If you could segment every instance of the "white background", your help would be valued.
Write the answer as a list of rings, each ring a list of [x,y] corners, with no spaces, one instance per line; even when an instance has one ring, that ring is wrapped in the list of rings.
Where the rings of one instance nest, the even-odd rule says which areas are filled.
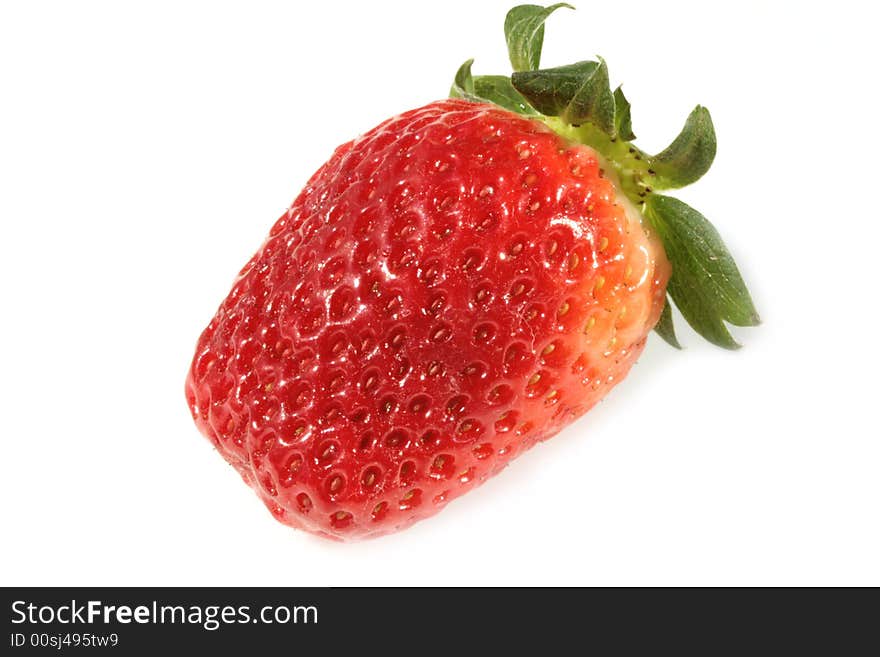
[[[0,10],[0,267],[2,278],[0,389],[2,447],[0,581],[3,585],[722,584],[880,584],[880,446],[878,442],[878,162],[876,68],[880,60],[870,3],[581,2],[578,12],[558,12],[548,21],[543,64],[558,65],[601,54],[633,103],[635,128],[646,151],[665,147],[695,103],[710,107],[720,140],[716,164],[706,178],[679,195],[715,221],[741,265],[765,324],[736,332],[746,347],[734,354],[705,345],[678,323],[687,350],[677,354],[654,337],[628,380],[582,420],[434,518],[393,537],[350,545],[330,543],[279,525],[196,431],[184,402],[183,384],[197,336],[270,226],[335,146],[391,115],[445,95],[458,64],[476,56],[475,74],[508,71],[501,27],[510,2],[225,3],[5,2]]]

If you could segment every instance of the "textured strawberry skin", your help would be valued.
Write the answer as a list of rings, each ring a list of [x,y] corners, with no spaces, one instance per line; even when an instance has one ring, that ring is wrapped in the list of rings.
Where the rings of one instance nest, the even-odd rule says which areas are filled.
[[[396,116],[341,148],[316,173],[245,268],[198,343],[186,385],[188,403],[198,427],[253,488],[280,522],[342,540],[381,535],[429,516],[503,468],[513,457],[552,435],[588,410],[627,374],[661,312],[669,268],[660,245],[625,208],[590,148],[569,144],[540,124],[492,106],[448,99]]]

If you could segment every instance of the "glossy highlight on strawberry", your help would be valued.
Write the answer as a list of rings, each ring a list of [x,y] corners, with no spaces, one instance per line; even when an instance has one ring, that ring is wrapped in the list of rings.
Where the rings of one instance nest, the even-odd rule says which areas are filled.
[[[472,79],[469,61],[456,77],[454,96],[396,116],[343,146],[316,172],[245,268],[200,339],[186,380],[186,397],[196,424],[282,523],[327,537],[348,540],[382,535],[426,518],[501,470],[511,459],[553,435],[589,410],[626,376],[654,327],[674,345],[666,284],[686,319],[702,334],[725,347],[734,345],[722,321],[747,324],[756,318],[746,291],[740,305],[718,302],[709,285],[743,285],[719,238],[713,242],[698,212],[653,190],[700,176],[714,156],[714,133],[702,113],[665,153],[651,157],[633,147],[628,105],[620,92],[610,93],[612,114],[601,120],[602,102],[585,102],[582,89],[603,96],[604,63],[582,63],[557,90],[558,73]],[[537,68],[544,21],[554,9],[529,5],[512,9],[506,24],[513,63]],[[571,75],[587,76],[576,96],[567,91]],[[686,239],[699,239],[706,254],[682,244]],[[698,278],[713,267],[720,272],[704,284]]]

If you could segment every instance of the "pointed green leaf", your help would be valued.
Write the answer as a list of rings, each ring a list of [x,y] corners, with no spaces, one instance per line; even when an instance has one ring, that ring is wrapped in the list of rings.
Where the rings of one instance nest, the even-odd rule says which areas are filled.
[[[536,116],[537,112],[528,102],[512,85],[509,76],[477,76],[473,78],[475,96],[498,105],[504,108],[519,114]]]
[[[604,62],[601,58],[599,62],[585,61],[570,65],[548,69],[514,73],[511,78],[513,86],[540,112],[549,116],[558,116],[564,121],[572,125],[578,125],[589,121],[608,134],[614,135],[614,99],[608,83],[608,71]]]
[[[575,64],[535,71],[521,72],[515,72],[511,77],[512,85],[540,112],[549,116],[559,116],[565,109],[579,90],[585,79],[592,75],[598,66],[598,62],[590,61],[583,61]]]
[[[469,59],[461,65],[456,74],[454,80],[450,93],[450,97],[467,99],[468,100],[478,100],[475,95],[474,83],[471,71],[474,59]]]
[[[589,121],[609,135],[615,136],[615,102],[610,87],[607,66],[603,59],[599,57],[599,65],[583,81],[576,93],[560,116],[563,121],[572,125],[578,125]]]
[[[671,310],[671,301],[667,298],[659,320],[657,324],[654,328],[655,332],[666,342],[671,346],[677,349],[682,348],[676,337]]]
[[[690,114],[682,130],[670,146],[652,159],[652,166],[657,175],[654,187],[661,189],[679,188],[694,182],[704,175],[710,168],[716,153],[716,139],[713,124],[708,109],[698,105]]]
[[[461,98],[472,101],[493,103],[511,111],[525,115],[536,115],[537,113],[529,104],[527,100],[512,86],[510,79],[504,76],[473,76],[471,70],[474,59],[467,61],[459,68],[450,91],[450,97]]]
[[[573,9],[575,8],[565,3],[558,3],[545,8],[537,5],[520,5],[511,9],[506,16],[504,28],[511,63],[514,71],[525,71],[539,69],[544,33],[544,22],[554,11],[562,7]]]
[[[725,321],[738,326],[754,326],[760,322],[748,291],[733,259],[715,228],[697,211],[675,198],[653,194],[646,199],[646,216],[660,237],[672,267],[672,272],[668,287],[668,292],[686,320],[701,336],[716,345],[732,349],[739,347],[726,328]]]
[[[632,130],[631,117],[631,107],[622,90],[622,86],[618,86],[613,93],[615,112],[615,125],[618,136],[626,141],[633,141],[636,137]]]

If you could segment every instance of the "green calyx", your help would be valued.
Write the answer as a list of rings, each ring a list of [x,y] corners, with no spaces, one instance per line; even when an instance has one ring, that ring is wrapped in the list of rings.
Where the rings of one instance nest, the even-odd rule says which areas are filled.
[[[667,287],[669,298],[696,332],[713,344],[732,350],[739,347],[725,325],[756,326],[760,320],[737,267],[715,228],[698,212],[678,199],[656,193],[660,190],[677,189],[697,181],[708,171],[716,154],[716,138],[709,110],[699,105],[689,115],[680,133],[665,150],[652,156],[635,146],[630,105],[619,86],[612,92],[607,65],[602,58],[553,68],[540,69],[545,20],[559,8],[574,8],[562,2],[551,6],[519,5],[507,12],[504,28],[513,75],[474,76],[471,71],[473,60],[466,61],[457,72],[449,95],[473,101],[492,103],[511,111],[541,121],[563,137],[593,148],[613,171],[622,191],[641,212],[645,223],[660,237],[673,270]],[[681,348],[675,335],[670,304],[668,300],[655,331],[670,345]]]

